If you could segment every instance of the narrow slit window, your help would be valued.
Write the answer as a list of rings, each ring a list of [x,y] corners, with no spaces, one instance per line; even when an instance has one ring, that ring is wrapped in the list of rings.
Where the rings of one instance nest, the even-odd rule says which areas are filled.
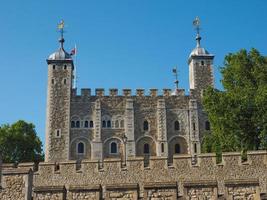
[[[90,121],[90,128],[93,128],[94,126],[94,125],[93,121]]]
[[[164,153],[164,143],[161,143],[161,152]]]
[[[87,128],[89,127],[89,125],[88,121],[85,121],[84,123],[84,127]]]
[[[197,153],[197,144],[195,142],[194,147],[194,153]]]
[[[175,121],[174,126],[174,130],[178,131],[179,129],[180,131],[180,126],[179,121]]]
[[[64,80],[64,84],[66,85],[67,84],[67,80],[65,78]]]
[[[207,121],[205,123],[205,129],[209,131],[210,129],[210,123],[211,122]]]
[[[143,124],[143,129],[144,131],[148,131],[149,127],[149,124],[147,120],[145,120]]]

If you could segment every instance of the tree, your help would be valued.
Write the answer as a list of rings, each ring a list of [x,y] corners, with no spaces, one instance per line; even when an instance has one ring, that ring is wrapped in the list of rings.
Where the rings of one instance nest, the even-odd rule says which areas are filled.
[[[267,149],[267,59],[261,55],[256,49],[253,49],[249,52],[242,50],[234,54],[230,54],[225,57],[224,67],[221,68],[222,80],[224,91],[220,91],[209,87],[204,93],[203,102],[204,108],[208,115],[212,129],[212,134],[204,136],[202,147],[202,150],[206,152],[227,151],[243,151],[250,150]]]
[[[15,123],[11,125],[8,124],[0,126],[0,151],[2,155],[3,162],[16,162],[14,163],[23,162],[38,162],[43,160],[42,145],[41,141],[37,135],[35,129],[35,127],[32,123],[28,123],[24,121],[20,120]]]

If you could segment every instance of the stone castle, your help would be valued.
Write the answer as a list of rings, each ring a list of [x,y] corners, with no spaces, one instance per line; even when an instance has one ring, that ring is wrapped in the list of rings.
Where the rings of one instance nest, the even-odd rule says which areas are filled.
[[[76,88],[73,88],[74,76],[74,65],[71,55],[65,51],[63,47],[64,41],[63,35],[60,41],[60,48],[47,59],[48,67],[47,119],[46,130],[46,161],[58,161],[87,159],[100,160],[107,158],[125,158],[139,156],[163,156],[172,158],[174,154],[189,154],[194,155],[200,153],[200,143],[204,133],[210,131],[210,126],[206,115],[201,104],[201,95],[204,89],[213,85],[213,72],[212,68],[214,56],[200,46],[201,36],[197,34],[197,46],[191,53],[188,60],[189,67],[190,89],[190,94],[186,95],[184,90],[177,87],[173,92],[169,89],[164,89],[162,95],[159,95],[157,89],[150,89],[150,95],[145,95],[144,89],[137,89],[135,94],[133,95],[130,89],[124,89],[120,96],[117,89],[110,89],[108,95],[105,94],[104,89],[96,89],[95,94],[91,94],[91,89],[81,89],[81,95],[77,95]]]
[[[174,200],[178,199],[189,200],[214,200],[219,199],[252,200],[267,199],[267,151],[247,152],[247,160],[242,160],[240,153],[223,153],[221,162],[216,161],[216,154],[203,154],[200,150],[200,144],[204,134],[210,134],[210,125],[201,103],[202,93],[205,88],[213,85],[213,72],[212,68],[214,56],[200,46],[201,38],[198,31],[196,39],[197,45],[188,58],[189,69],[190,91],[188,96],[184,90],[178,88],[178,83],[174,90],[164,89],[159,95],[157,89],[150,89],[150,94],[146,95],[144,89],[137,89],[134,95],[130,89],[123,89],[122,94],[116,89],[110,89],[108,95],[101,89],[96,89],[95,94],[91,94],[91,89],[81,89],[81,95],[77,95],[77,89],[73,86],[75,66],[71,55],[64,50],[64,40],[62,31],[59,50],[49,56],[47,60],[48,66],[48,84],[45,162],[37,164],[32,163],[6,164],[0,162],[0,200],[80,200]]]

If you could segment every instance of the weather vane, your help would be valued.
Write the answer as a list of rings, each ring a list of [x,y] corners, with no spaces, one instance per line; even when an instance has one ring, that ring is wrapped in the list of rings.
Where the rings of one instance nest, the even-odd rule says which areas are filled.
[[[199,34],[200,28],[200,20],[198,16],[194,19],[193,24],[195,27],[197,31],[197,34]]]
[[[197,47],[200,47],[200,42],[201,38],[200,33],[200,20],[198,16],[194,19],[193,23],[193,27],[194,26],[197,32],[196,41],[197,39]]]
[[[61,47],[63,48],[64,38],[63,37],[64,29],[65,23],[64,25],[64,20],[61,20],[57,27],[61,35],[61,37],[59,41],[61,43]]]

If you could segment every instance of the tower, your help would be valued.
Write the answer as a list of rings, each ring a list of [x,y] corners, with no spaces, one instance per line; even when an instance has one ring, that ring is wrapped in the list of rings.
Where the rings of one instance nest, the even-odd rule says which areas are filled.
[[[64,41],[63,33],[64,23],[63,21],[58,25],[61,35],[59,40],[60,46],[58,50],[49,56],[47,60],[48,68],[48,80],[47,95],[46,138],[46,144],[45,161],[61,161],[69,159],[69,138],[70,106],[71,94],[73,78],[73,70],[74,68],[73,61],[70,54],[67,53],[64,49]]]
[[[188,63],[189,65],[189,73],[190,89],[195,90],[195,93],[199,96],[201,95],[202,91],[208,87],[209,86],[214,86],[213,67],[213,63],[214,55],[211,54],[205,49],[200,45],[201,37],[199,32],[200,30],[200,21],[198,17],[194,20],[193,25],[196,27],[197,33],[196,39],[197,43],[196,47],[191,53],[189,57]]]

